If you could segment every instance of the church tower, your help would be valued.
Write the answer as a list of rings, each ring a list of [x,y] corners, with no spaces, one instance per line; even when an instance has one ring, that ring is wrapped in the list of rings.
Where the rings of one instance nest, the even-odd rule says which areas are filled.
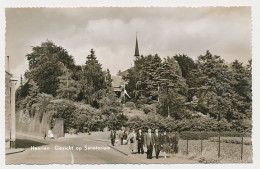
[[[136,40],[135,51],[135,55],[133,56],[137,57],[140,56],[139,53],[139,49],[138,45],[137,34],[136,36]]]

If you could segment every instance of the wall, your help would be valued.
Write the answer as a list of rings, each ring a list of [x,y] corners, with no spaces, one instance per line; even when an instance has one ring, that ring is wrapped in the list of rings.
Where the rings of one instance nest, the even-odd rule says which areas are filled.
[[[52,113],[53,112],[47,112],[43,114],[42,121],[40,121],[40,115],[36,110],[34,117],[30,117],[28,111],[20,110],[22,111],[17,112],[16,115],[16,129],[17,133],[19,133],[34,136],[38,136],[43,137],[45,128],[46,132],[50,129],[50,120]],[[52,131],[55,138],[64,137],[64,130],[63,119],[55,119],[55,124]]]
[[[10,148],[10,124],[11,120],[10,122],[11,114],[11,96],[10,98],[11,79],[12,75],[7,72],[5,72],[5,148]]]

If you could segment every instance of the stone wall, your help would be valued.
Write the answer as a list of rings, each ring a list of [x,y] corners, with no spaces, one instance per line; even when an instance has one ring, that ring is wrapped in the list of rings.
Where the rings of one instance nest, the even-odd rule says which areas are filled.
[[[36,110],[34,117],[30,117],[28,111],[20,110],[22,111],[17,112],[16,115],[16,131],[19,135],[19,133],[28,135],[35,136],[43,137],[44,133],[44,130],[46,130],[46,134],[50,127],[50,122],[52,113],[50,112],[43,113],[42,120],[40,120],[40,115]],[[63,119],[55,119],[55,123],[53,128],[52,131],[55,138],[64,137],[64,130]]]

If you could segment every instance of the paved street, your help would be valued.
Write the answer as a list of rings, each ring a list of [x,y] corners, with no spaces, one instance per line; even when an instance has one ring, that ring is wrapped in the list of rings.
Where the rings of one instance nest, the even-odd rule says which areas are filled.
[[[84,137],[68,138],[64,139],[51,140],[47,140],[31,138],[23,136],[19,136],[17,142],[17,147],[24,147],[27,149],[23,152],[14,154],[6,155],[6,164],[54,164],[52,163],[61,164],[93,164],[98,163],[96,164],[131,163],[145,163],[139,160],[125,155],[107,146],[107,142],[97,141]],[[86,145],[92,150],[76,150],[76,147],[83,147]],[[55,146],[60,149],[66,148],[69,150],[55,150]],[[93,150],[94,147],[103,148],[103,150]],[[33,151],[30,146],[35,146]],[[69,149],[69,148],[73,147],[73,150]],[[34,150],[39,148],[41,150]]]

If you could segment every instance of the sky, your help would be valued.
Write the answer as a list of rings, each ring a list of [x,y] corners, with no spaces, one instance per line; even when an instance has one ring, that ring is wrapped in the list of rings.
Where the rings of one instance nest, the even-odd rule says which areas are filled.
[[[90,8],[6,8],[6,56],[10,56],[10,71],[15,77],[19,78],[28,68],[28,63],[26,59],[26,54],[32,53],[32,46],[37,46],[48,39],[54,42],[55,44],[64,48],[73,56],[76,64],[80,65],[84,64],[86,60],[86,56],[90,54],[91,49],[95,50],[97,58],[102,65],[103,69],[109,69],[112,75],[115,75],[119,70],[124,71],[133,65],[135,47],[136,33],[138,38],[140,54],[144,55],[153,54],[157,54],[161,57],[173,56],[176,54],[185,54],[195,60],[200,55],[204,55],[208,49],[213,55],[219,55],[229,63],[237,59],[237,60],[246,64],[251,57],[251,11],[250,7],[211,7],[189,8],[185,7],[137,8]]]

